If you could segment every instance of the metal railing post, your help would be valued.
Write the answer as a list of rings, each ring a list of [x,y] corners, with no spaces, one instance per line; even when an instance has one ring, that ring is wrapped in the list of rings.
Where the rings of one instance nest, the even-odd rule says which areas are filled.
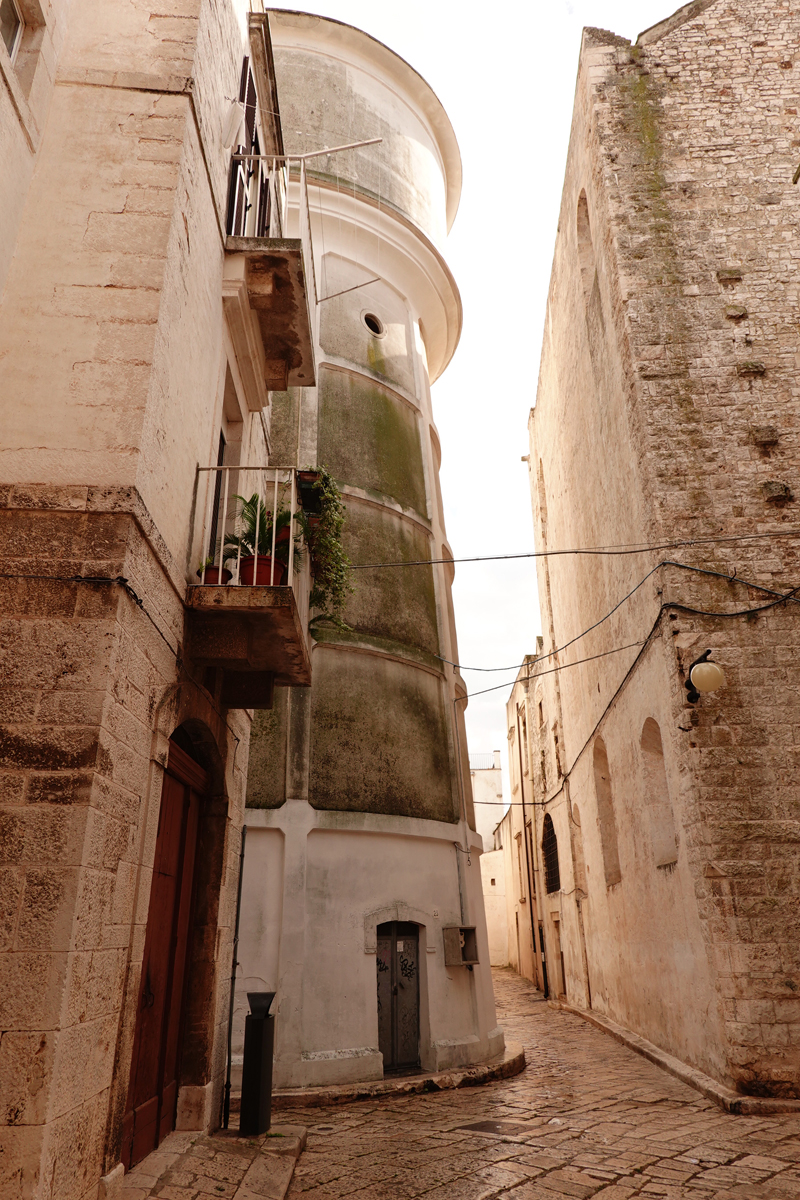
[[[278,468],[274,469],[274,497],[272,517],[272,536],[271,555],[270,578],[270,586],[274,586],[274,575],[277,523],[278,485]]]
[[[293,587],[294,534],[294,525],[296,494],[296,477],[294,471],[291,471],[290,516],[289,530],[290,532],[289,549],[288,572],[288,586]]]
[[[222,571],[224,560],[224,546],[227,518],[227,511],[229,488],[229,468],[226,467],[217,469],[225,472],[223,483],[224,490],[223,509],[223,516],[220,534],[220,559],[219,568],[220,574],[217,578],[222,579]],[[216,562],[216,547],[214,558]]]

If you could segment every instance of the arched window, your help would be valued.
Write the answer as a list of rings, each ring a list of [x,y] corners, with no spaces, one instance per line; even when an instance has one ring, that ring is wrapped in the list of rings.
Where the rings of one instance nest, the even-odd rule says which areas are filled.
[[[640,740],[646,787],[646,800],[650,824],[653,849],[656,865],[660,867],[677,862],[677,844],[672,804],[670,799],[665,768],[662,741],[659,727],[655,719],[649,718],[644,723]]]
[[[542,844],[542,849],[545,872],[545,886],[547,894],[559,891],[561,887],[560,880],[557,839],[552,819],[549,813],[544,816]]]
[[[611,778],[606,748],[602,738],[597,738],[594,745],[593,762],[599,826],[601,839],[606,885],[610,886],[621,881],[621,873],[612,795]]]

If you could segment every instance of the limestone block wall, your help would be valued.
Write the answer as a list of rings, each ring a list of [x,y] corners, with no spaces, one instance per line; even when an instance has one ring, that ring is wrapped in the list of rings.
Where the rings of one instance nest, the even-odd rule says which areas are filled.
[[[212,793],[204,810],[178,1122],[192,1129],[216,1124],[223,1080],[231,945],[250,724],[248,713],[221,711],[213,680],[183,660],[185,586],[198,566],[191,522],[197,505],[196,466],[215,462],[221,422],[238,425],[239,452],[265,456],[268,422],[248,412],[221,306],[227,155],[220,131],[247,47],[245,5],[176,4],[43,4],[28,59],[0,63],[0,133],[9,168],[0,181],[0,325],[2,609],[2,930],[0,1069],[3,1121],[0,1193],[14,1200],[94,1200],[100,1176],[118,1164],[164,769],[171,732],[186,724],[212,777]]]
[[[24,28],[12,62],[5,50],[5,45],[0,46],[0,153],[4,166],[0,189],[0,295],[5,281],[22,215],[35,161],[52,99],[57,62],[66,34],[68,5],[58,0],[24,0],[20,7],[24,20]]]
[[[793,604],[745,620],[713,616],[754,607],[797,585],[797,544],[792,481],[797,469],[793,252],[797,18],[788,4],[713,2],[692,5],[640,37],[636,47],[601,31],[585,31],[532,437],[531,486],[539,544],[544,547],[632,545],[731,535],[753,538],[615,557],[544,560],[539,568],[547,653],[564,646],[640,585],[615,614],[547,665],[616,652],[536,681],[531,736],[539,795],[552,798],[560,852],[585,861],[583,917],[586,957],[575,947],[573,992],[591,991],[592,1004],[685,1059],[750,1094],[797,1095],[800,963],[796,921],[798,821],[793,735],[799,714],[790,677],[799,635]],[[682,681],[694,657],[710,646],[728,674],[728,688],[690,707]],[[657,724],[665,786],[654,802],[652,725]],[[677,840],[675,863],[663,862],[664,814],[671,808]],[[666,558],[718,576],[658,565]]]
[[[203,822],[208,854],[197,894],[203,898],[193,933],[191,972],[200,1002],[192,1020],[195,1052],[185,1058],[183,1085],[208,1091],[209,1120],[224,1078],[226,965],[230,958],[238,839],[228,831],[242,823],[247,754],[233,751],[248,739],[249,723],[244,713],[221,718],[211,697],[177,666],[183,623],[180,577],[167,574],[151,550],[152,524],[135,521],[122,502],[115,513],[105,490],[5,487],[0,515],[4,563],[2,622],[2,863],[3,925],[0,1009],[3,1128],[2,1192],[10,1197],[80,1198],[95,1194],[98,1177],[118,1162],[120,1124],[126,1098],[162,778],[170,733],[187,720],[206,734],[216,793]],[[70,582],[74,575],[128,579],[133,592],[117,584]]]

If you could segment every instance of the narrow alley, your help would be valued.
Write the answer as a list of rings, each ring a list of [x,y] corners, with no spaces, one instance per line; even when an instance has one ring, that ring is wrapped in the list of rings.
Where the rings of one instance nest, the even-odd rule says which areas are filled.
[[[579,1018],[552,1010],[528,982],[508,970],[493,971],[499,1018],[508,1039],[524,1043],[528,1066],[522,1075],[478,1088],[324,1109],[281,1110],[279,1120],[308,1127],[308,1147],[300,1159],[288,1195],[305,1200],[356,1196],[361,1200],[486,1200],[501,1196],[514,1200],[556,1200],[557,1196],[622,1200],[640,1196],[660,1200],[792,1200],[800,1198],[800,1114],[757,1117],[729,1115],[693,1090]]]

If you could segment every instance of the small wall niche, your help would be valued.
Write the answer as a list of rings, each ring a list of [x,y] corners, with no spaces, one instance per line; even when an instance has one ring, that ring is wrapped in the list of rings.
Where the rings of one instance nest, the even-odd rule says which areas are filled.
[[[445,967],[478,965],[478,953],[476,927],[472,926],[465,927],[444,927],[442,931],[443,935],[445,962]]]

